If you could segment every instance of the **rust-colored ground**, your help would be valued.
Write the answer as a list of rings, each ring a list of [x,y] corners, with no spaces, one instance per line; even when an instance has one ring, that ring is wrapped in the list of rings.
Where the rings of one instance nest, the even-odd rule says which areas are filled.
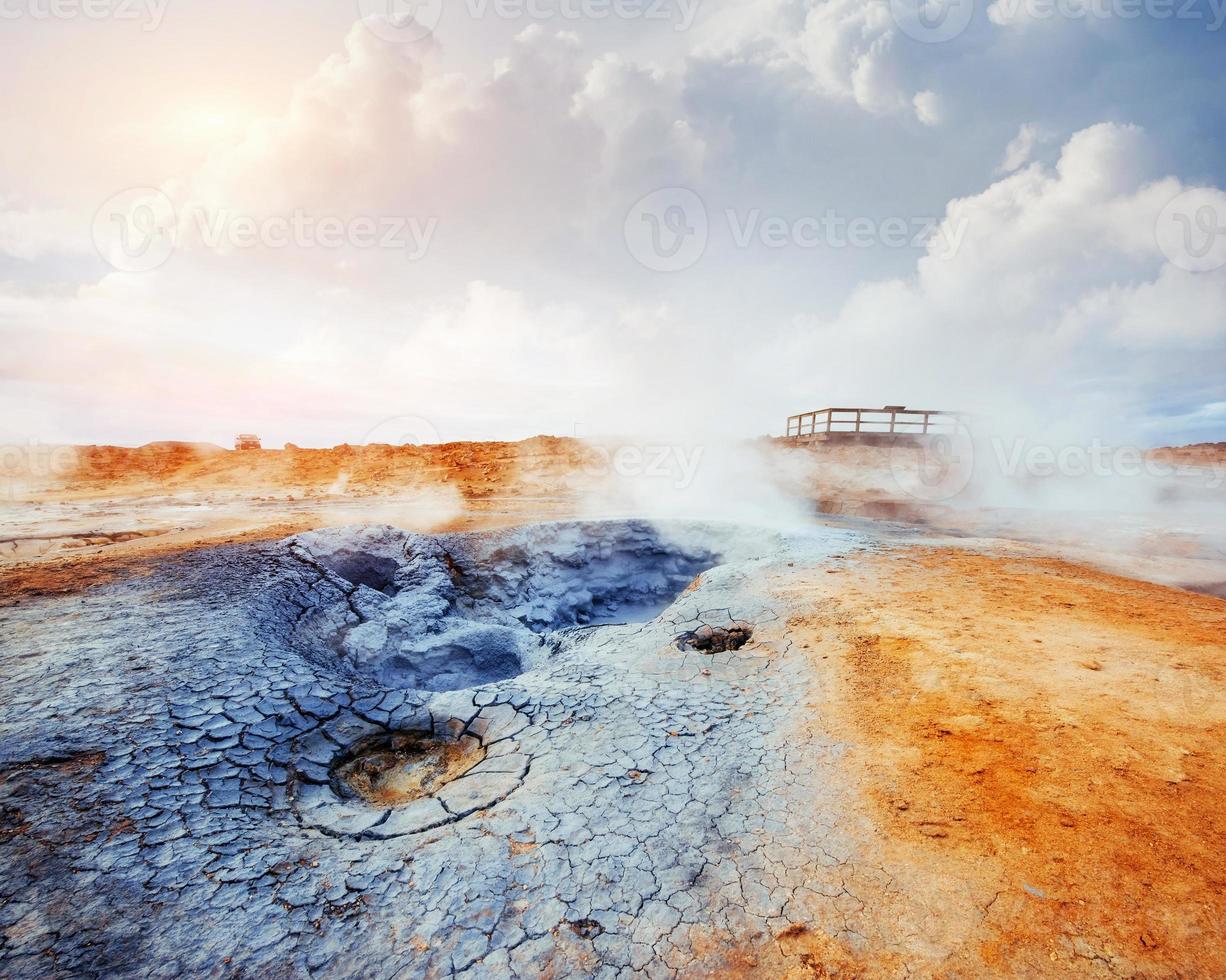
[[[337,778],[365,801],[380,807],[396,807],[421,799],[469,771],[485,757],[485,750],[476,739],[469,737],[453,741],[441,741],[417,732],[396,733],[364,751],[360,751],[336,770]]]
[[[544,436],[517,442],[468,442],[421,446],[345,445],[322,449],[294,448],[233,452],[208,443],[161,442],[134,448],[107,446],[69,446],[30,460],[26,472],[21,472],[19,457],[5,463],[14,471],[6,475],[31,492],[24,495],[61,500],[192,491],[236,490],[269,493],[295,492],[301,496],[334,493],[361,496],[443,485],[455,486],[465,497],[478,498],[511,484],[550,490],[590,462],[590,450],[579,440]]]
[[[1226,443],[1218,442],[1216,443],[1203,443],[1174,447],[1165,447],[1150,452],[1151,457],[1168,463],[1201,466],[1226,463]]]
[[[0,522],[9,533],[0,532],[0,603],[30,595],[70,591],[144,572],[153,563],[177,552],[198,548],[276,539],[314,528],[361,523],[386,523],[422,531],[460,531],[579,516],[587,493],[601,476],[598,459],[578,440],[540,437],[517,443],[462,443],[434,446],[374,446],[234,452],[203,444],[161,443],[135,448],[98,446],[66,448],[53,456],[55,467],[8,457],[0,477]],[[100,533],[106,524],[123,529],[121,533]]]
[[[834,731],[851,747],[843,760],[860,808],[880,835],[862,857],[915,886],[902,896],[894,891],[864,915],[863,931],[886,931],[901,905],[938,908],[925,958],[909,963],[913,971],[936,974],[1226,976],[1226,702],[1226,602],[1047,559],[991,556],[946,549],[912,549],[847,565],[837,574],[807,573],[779,583],[780,590],[814,609],[790,622],[791,637],[807,649],[824,694],[813,730]],[[790,935],[792,967],[818,975],[842,962],[841,975],[896,974],[898,960],[852,956],[814,929],[815,939]]]
[[[849,895],[769,943],[728,949],[728,936],[713,934],[699,975],[768,976],[1226,976],[1226,602],[1042,557],[1033,545],[965,541],[966,549],[913,548],[856,557],[832,569],[788,568],[769,584],[797,611],[788,624],[788,639],[806,651],[813,669],[809,724],[794,737],[841,749],[830,765],[831,784],[856,850],[843,870]],[[457,530],[590,515],[588,496],[601,479],[582,443],[569,439],[431,447],[363,447],[235,453],[181,444],[79,450],[73,470],[9,488],[25,549],[0,555],[0,606],[38,593],[71,591],[146,572],[175,551],[280,537],[317,526],[380,520],[419,530]],[[997,517],[917,508],[899,495],[882,460],[783,448],[778,458],[780,487],[829,511],[925,520],[987,536],[986,527],[1034,542],[1045,539],[1029,524],[1003,528]],[[1105,566],[1146,568],[1170,581],[1221,581],[1220,556],[1205,541],[1165,526],[1144,527],[1127,551],[1084,553]],[[138,537],[72,538],[104,518]],[[154,511],[190,502],[185,519]],[[52,543],[29,545],[29,528]]]

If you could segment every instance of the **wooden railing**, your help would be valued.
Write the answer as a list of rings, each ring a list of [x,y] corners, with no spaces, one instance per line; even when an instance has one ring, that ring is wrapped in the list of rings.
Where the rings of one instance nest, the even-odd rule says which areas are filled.
[[[961,413],[930,410],[917,410],[898,407],[887,407],[880,409],[858,408],[828,408],[789,417],[787,427],[787,437],[796,440],[837,433],[842,434],[868,433],[922,436],[956,432],[964,417]]]

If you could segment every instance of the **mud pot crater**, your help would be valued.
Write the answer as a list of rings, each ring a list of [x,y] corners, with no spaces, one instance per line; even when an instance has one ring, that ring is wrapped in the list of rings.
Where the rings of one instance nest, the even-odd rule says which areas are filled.
[[[421,706],[407,705],[401,727],[379,724],[345,709],[320,729],[308,733],[296,741],[290,790],[299,823],[334,837],[386,839],[416,834],[455,822],[499,803],[520,787],[531,766],[532,754],[521,747],[517,738],[530,724],[529,716],[511,705],[503,703],[484,706],[469,718],[435,716]]]
[[[395,808],[432,796],[445,785],[464,775],[485,758],[485,751],[476,737],[466,735],[458,739],[441,739],[426,731],[396,731],[365,738],[339,757],[332,767],[331,787],[341,799],[359,799],[374,807]]]
[[[764,546],[761,534],[727,526],[679,525],[661,528],[639,521],[553,523],[484,533],[428,536],[385,527],[341,528],[298,535],[287,543],[292,560],[312,573],[289,576],[289,591],[274,602],[295,648],[319,668],[373,692],[295,741],[291,794],[300,823],[333,836],[379,839],[422,833],[497,804],[520,786],[533,758],[519,743],[532,717],[507,702],[501,683],[546,664],[571,643],[595,638],[587,631],[617,624],[644,623],[664,613],[705,570]],[[733,649],[750,634],[725,630],[724,645],[707,641],[708,648]]]
[[[481,533],[428,536],[382,527],[339,529],[299,535],[290,545],[294,558],[311,566],[325,581],[288,600],[295,609],[293,636],[303,653],[368,678],[389,689],[437,692],[464,690],[506,680],[540,664],[549,655],[553,635],[568,629],[649,621],[670,606],[699,573],[720,563],[730,548],[739,547],[734,529],[703,525],[656,526],[637,521],[555,523]]]

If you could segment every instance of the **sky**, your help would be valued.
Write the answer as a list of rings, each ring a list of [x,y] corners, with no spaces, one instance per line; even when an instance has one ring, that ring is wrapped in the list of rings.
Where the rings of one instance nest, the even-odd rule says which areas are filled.
[[[257,432],[272,446],[640,433],[743,437],[782,433],[787,415],[831,405],[900,405],[971,412],[985,423],[1050,438],[1148,446],[1226,439],[1226,102],[1221,97],[1226,0],[929,0],[602,0],[298,0],[0,0],[0,442],[129,444],[175,438],[229,444],[237,432]]]

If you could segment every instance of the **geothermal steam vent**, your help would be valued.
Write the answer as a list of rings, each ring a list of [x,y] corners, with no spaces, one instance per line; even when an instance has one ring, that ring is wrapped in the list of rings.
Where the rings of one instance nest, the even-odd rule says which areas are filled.
[[[448,823],[502,800],[520,784],[532,759],[513,740],[529,720],[511,704],[490,704],[473,714],[470,690],[505,681],[544,663],[574,628],[644,622],[666,609],[697,575],[718,561],[713,535],[686,535],[687,544],[668,543],[648,524],[636,522],[540,525],[498,532],[431,537],[382,528],[313,532],[291,540],[291,555],[316,574],[305,591],[287,598],[296,611],[291,639],[305,657],[383,691],[399,693],[394,709],[382,708],[382,700],[358,713],[340,708],[317,729],[298,739],[293,801],[302,823],[331,834],[384,838],[416,833]],[[457,692],[450,702],[441,692]]]
[[[57,973],[79,975],[121,972],[138,957],[158,976],[210,976],[229,955],[255,976],[526,976],[629,972],[657,960],[681,972],[696,960],[685,915],[769,930],[812,920],[814,903],[842,893],[843,862],[814,870],[809,854],[853,854],[837,814],[829,764],[839,745],[796,742],[796,723],[813,687],[807,659],[786,637],[787,609],[765,583],[794,561],[810,566],[866,544],[858,532],[824,528],[814,534],[692,522],[658,525],[624,521],[541,525],[474,535],[417,535],[387,528],[338,529],[186,552],[131,580],[10,607],[14,627],[47,655],[9,658],[11,737],[0,799],[11,833],[0,852],[16,866],[7,907],[22,915],[21,944],[0,948],[4,976],[45,977],[51,948]],[[793,878],[802,865],[808,875],[829,873],[809,900]]]
[[[311,607],[298,628],[303,643],[314,651],[329,650],[352,668],[392,687],[431,691],[467,689],[511,677],[532,666],[548,650],[546,635],[568,627],[646,621],[667,607],[694,577],[717,560],[708,548],[666,544],[648,524],[618,522],[610,524],[549,524],[508,531],[433,538],[378,528],[340,534],[324,532],[302,535],[293,546],[295,555],[341,586],[345,601]]]

